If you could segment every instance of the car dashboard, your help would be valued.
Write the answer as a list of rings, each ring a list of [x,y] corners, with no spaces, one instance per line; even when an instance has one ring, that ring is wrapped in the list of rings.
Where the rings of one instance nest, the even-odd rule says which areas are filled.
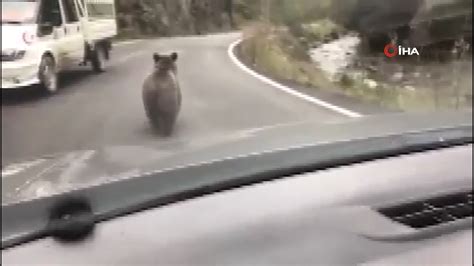
[[[18,245],[2,250],[2,265],[260,265],[455,265],[472,265],[472,144],[452,147],[391,157],[289,176],[275,180],[244,186],[122,216],[98,224],[92,235],[82,241],[71,243],[62,242],[49,237]]]

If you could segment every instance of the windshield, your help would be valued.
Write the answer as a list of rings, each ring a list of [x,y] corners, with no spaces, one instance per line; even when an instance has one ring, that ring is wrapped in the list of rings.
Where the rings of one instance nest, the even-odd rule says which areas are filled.
[[[37,5],[37,1],[25,1],[27,0],[22,1],[18,0],[6,1],[2,0],[2,24],[7,23],[32,23],[35,21]]]
[[[148,173],[236,158],[248,154],[265,154],[302,145],[354,140],[389,134],[399,134],[431,128],[445,128],[467,123],[463,119],[472,111],[472,0],[238,0],[156,1],[64,0],[23,1],[2,1],[2,23],[29,23],[38,18],[38,36],[30,37],[28,27],[2,26],[2,47],[9,45],[2,53],[2,204],[37,199],[78,189],[108,184],[117,180],[136,178]],[[356,151],[343,150],[349,156]]]

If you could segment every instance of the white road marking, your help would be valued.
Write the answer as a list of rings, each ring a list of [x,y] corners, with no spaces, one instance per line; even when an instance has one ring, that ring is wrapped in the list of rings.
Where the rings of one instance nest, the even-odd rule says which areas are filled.
[[[228,55],[235,64],[245,72],[267,84],[277,88],[284,92],[309,102],[320,106],[330,110],[352,118],[359,118],[364,116],[358,113],[335,105],[300,92],[294,89],[287,86],[281,84],[273,80],[254,71],[241,62],[234,53],[235,47],[243,41],[240,39],[231,44],[228,48]]]
[[[39,160],[36,160],[29,162],[22,163],[10,165],[3,169],[1,175],[2,175],[2,179],[9,176],[17,174],[32,167],[45,161],[46,160],[41,159],[37,159]]]
[[[112,45],[115,47],[119,47],[129,45],[135,44],[140,42],[143,40],[127,40],[129,41],[124,41],[116,42]]]

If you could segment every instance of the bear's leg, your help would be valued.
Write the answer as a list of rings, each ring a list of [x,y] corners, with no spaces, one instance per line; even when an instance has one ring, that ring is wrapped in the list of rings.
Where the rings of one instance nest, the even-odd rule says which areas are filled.
[[[155,114],[156,115],[151,115],[148,117],[149,119],[150,124],[154,131],[156,131],[158,134],[163,124],[162,119]]]
[[[168,137],[172,135],[174,128],[176,120],[176,115],[171,114],[167,114],[162,116],[160,122],[161,122],[159,126],[160,133],[164,136]]]

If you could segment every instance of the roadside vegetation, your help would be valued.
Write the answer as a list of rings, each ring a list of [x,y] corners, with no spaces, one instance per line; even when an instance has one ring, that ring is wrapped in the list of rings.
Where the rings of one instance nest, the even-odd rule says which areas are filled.
[[[254,69],[282,82],[295,83],[318,90],[324,90],[372,103],[391,109],[410,111],[424,111],[428,110],[472,108],[472,70],[470,54],[459,61],[449,62],[423,62],[419,60],[401,61],[394,64],[380,54],[363,54],[365,47],[359,47],[355,52],[360,54],[353,65],[348,66],[346,71],[334,77],[327,74],[310,56],[310,51],[347,35],[349,31],[332,20],[338,13],[340,7],[331,5],[333,0],[318,1],[302,0],[260,0],[253,3],[253,19],[243,23],[244,40],[240,46],[238,52],[242,60]]]
[[[244,40],[239,48],[240,56],[242,60],[256,70],[264,73],[275,79],[286,82],[295,82],[307,86],[333,89],[334,85],[317,67],[311,60],[307,52],[307,48],[302,41],[297,39],[286,27],[275,28],[266,23],[255,23],[245,27],[243,31]]]
[[[331,1],[292,1],[288,0],[270,1],[260,1],[259,5],[253,4],[261,12],[254,12],[255,19],[243,24],[243,41],[239,48],[240,57],[254,69],[280,81],[287,82],[294,82],[307,86],[333,90],[337,88],[311,60],[307,50],[317,43],[331,40],[343,33],[344,29],[330,21],[324,14],[329,11]]]

